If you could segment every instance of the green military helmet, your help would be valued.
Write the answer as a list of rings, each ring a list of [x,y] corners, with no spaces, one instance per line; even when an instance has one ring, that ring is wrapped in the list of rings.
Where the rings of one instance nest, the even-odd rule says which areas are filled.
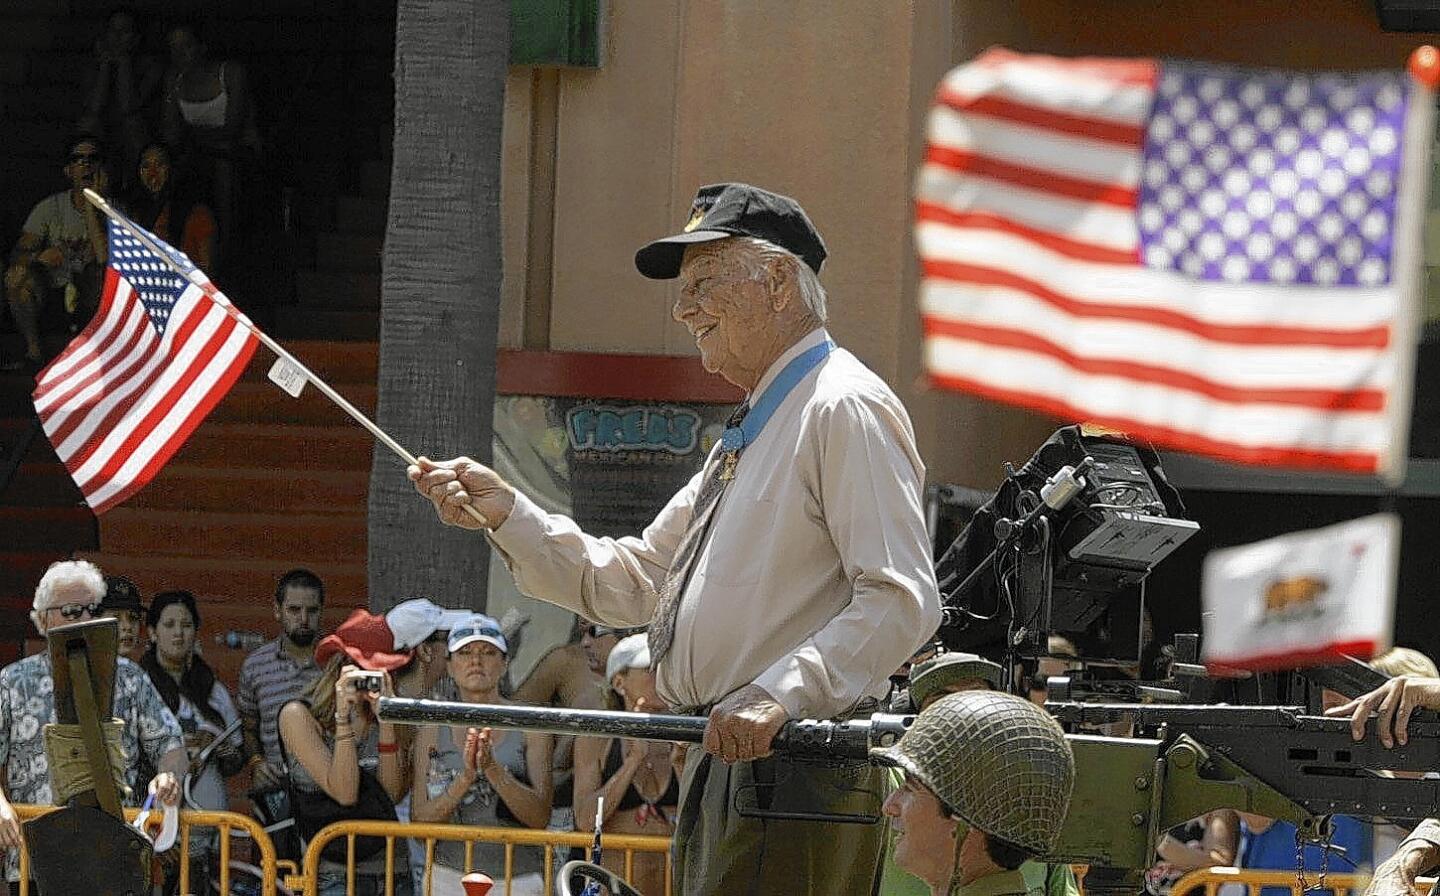
[[[1046,855],[1055,845],[1068,810],[1074,779],[1074,757],[1060,725],[1039,707],[1013,695],[992,691],[970,691],[944,696],[922,712],[895,746],[871,751],[873,760],[901,768],[929,788],[950,810],[973,827],[1035,855]]]
[[[916,710],[924,706],[926,700],[958,681],[968,679],[985,681],[992,690],[1001,688],[1002,670],[1000,665],[975,654],[960,652],[949,652],[939,654],[912,667],[909,674],[909,692],[911,700]]]

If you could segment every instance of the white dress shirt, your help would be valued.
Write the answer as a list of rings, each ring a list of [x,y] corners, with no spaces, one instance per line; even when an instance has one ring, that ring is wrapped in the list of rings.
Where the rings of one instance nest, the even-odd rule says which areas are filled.
[[[887,385],[846,350],[836,348],[796,385],[741,456],[734,477],[721,497],[679,607],[673,645],[657,667],[658,694],[673,708],[710,706],[750,682],[764,688],[794,717],[826,718],[845,713],[865,697],[884,697],[889,675],[939,627],[940,607],[922,504],[923,467],[906,410]],[[571,609],[590,619],[614,625],[648,624],[704,475],[702,471],[680,490],[639,537],[597,538],[584,534],[569,517],[544,513],[520,493],[508,518],[490,537],[524,593]],[[790,360],[830,337],[820,328],[798,341],[767,370],[751,396],[758,396]],[[717,444],[706,464],[720,463]]]

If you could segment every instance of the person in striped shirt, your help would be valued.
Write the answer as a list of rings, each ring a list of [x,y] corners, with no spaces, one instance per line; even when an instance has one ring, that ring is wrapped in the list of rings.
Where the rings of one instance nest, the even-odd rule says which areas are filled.
[[[278,789],[283,781],[283,763],[280,750],[277,718],[280,708],[290,701],[299,698],[321,674],[313,656],[324,598],[324,585],[310,570],[296,568],[283,575],[275,591],[275,616],[281,627],[280,636],[258,648],[246,657],[241,669],[237,693],[237,707],[241,718],[247,752],[253,757],[250,762],[253,790]]]

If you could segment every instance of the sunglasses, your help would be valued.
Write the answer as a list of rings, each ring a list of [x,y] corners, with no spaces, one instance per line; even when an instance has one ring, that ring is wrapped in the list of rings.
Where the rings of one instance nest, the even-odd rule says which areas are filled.
[[[101,158],[100,154],[92,153],[72,153],[69,157],[70,163],[77,163],[82,162],[93,163]]]
[[[451,632],[448,640],[454,640],[463,637],[475,636],[500,638],[504,637],[501,631],[492,627],[462,627]]]
[[[97,602],[86,604],[66,604],[59,607],[49,607],[48,611],[58,611],[65,620],[77,620],[87,615],[92,618],[98,617],[101,609],[101,603]]]

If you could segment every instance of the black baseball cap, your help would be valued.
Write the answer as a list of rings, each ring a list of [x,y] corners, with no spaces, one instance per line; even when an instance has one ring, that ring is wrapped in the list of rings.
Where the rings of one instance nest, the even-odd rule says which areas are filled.
[[[145,609],[139,588],[127,578],[119,576],[105,576],[106,592],[101,601],[101,611],[110,610],[129,610],[144,613]]]
[[[793,199],[743,183],[723,183],[700,187],[693,204],[689,221],[681,233],[649,243],[636,253],[635,262],[639,272],[650,279],[671,279],[678,276],[683,253],[687,245],[738,236],[748,236],[765,240],[789,251],[800,258],[817,274],[827,254],[823,241],[801,206]]]

